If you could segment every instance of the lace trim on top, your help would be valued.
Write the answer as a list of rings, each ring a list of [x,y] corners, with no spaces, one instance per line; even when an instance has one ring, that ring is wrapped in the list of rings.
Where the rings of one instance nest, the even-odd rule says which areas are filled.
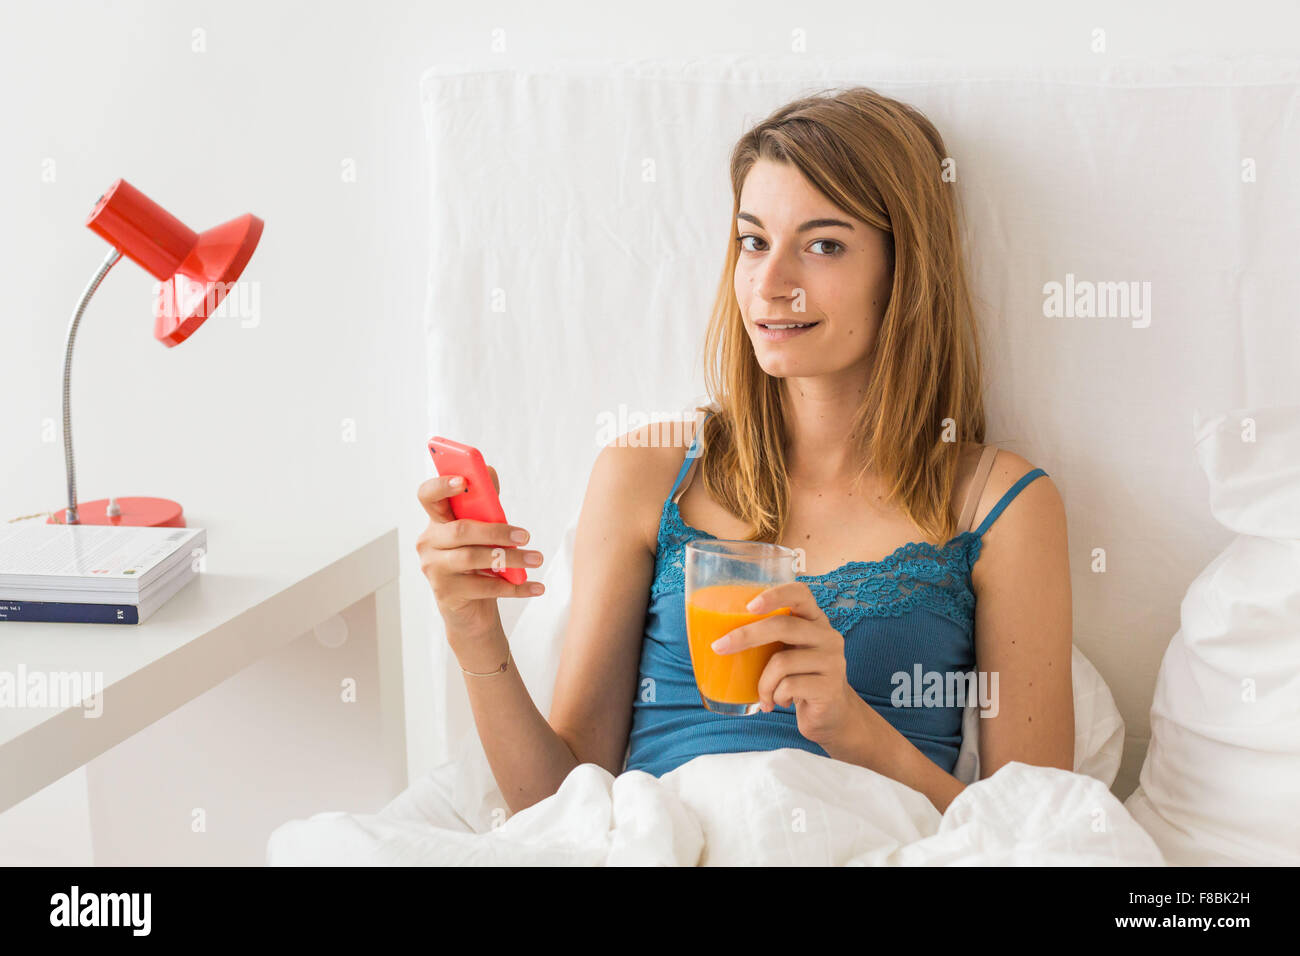
[[[880,561],[851,561],[823,575],[796,575],[796,581],[806,582],[822,610],[836,629],[844,635],[865,617],[897,617],[921,607],[943,615],[970,633],[973,629],[975,597],[969,583],[970,569],[980,553],[982,538],[976,531],[963,531],[941,547],[924,541],[908,542]],[[713,535],[685,524],[671,495],[664,505],[658,537],[655,578],[651,590],[651,597],[670,592],[684,592],[684,545],[693,538],[718,539]]]

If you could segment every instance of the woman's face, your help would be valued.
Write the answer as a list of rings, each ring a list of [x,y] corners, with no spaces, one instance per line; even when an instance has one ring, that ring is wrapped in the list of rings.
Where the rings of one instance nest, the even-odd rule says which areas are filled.
[[[740,249],[734,274],[734,288],[745,326],[761,368],[774,377],[814,377],[854,370],[867,371],[892,284],[886,233],[838,210],[792,164],[758,160],[744,179],[737,222]],[[808,329],[790,332],[766,331],[762,324],[815,323]]]

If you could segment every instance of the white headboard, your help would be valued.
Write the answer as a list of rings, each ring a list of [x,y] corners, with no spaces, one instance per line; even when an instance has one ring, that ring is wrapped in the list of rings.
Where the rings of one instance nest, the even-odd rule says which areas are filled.
[[[1297,401],[1300,192],[1293,187],[1300,146],[1300,63],[1257,58],[1209,63],[1131,63],[1096,74],[1050,69],[998,73],[955,65],[729,56],[685,61],[584,62],[494,69],[439,67],[422,77],[432,205],[427,342],[431,432],[475,443],[499,472],[506,511],[549,557],[578,506],[600,441],[639,423],[629,415],[674,412],[703,397],[701,342],[731,225],[726,159],[743,128],[792,98],[829,85],[866,85],[919,107],[941,131],[955,163],[986,353],[988,439],[1047,470],[1067,503],[1076,643],[1104,676],[1126,721],[1129,740],[1114,791],[1123,798],[1133,789],[1149,733],[1148,712],[1160,657],[1179,624],[1179,604],[1188,583],[1232,536],[1213,522],[1192,444],[1193,413]],[[1047,283],[1133,283],[1150,291],[1149,314],[1105,317],[1047,317],[1044,288]],[[467,725],[468,713],[459,680],[449,682],[448,724]],[[505,601],[506,629],[522,607]]]

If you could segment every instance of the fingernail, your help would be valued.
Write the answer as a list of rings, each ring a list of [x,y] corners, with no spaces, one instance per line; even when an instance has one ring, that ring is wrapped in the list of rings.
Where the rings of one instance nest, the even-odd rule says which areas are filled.
[[[524,559],[525,564],[529,566],[537,566],[541,564],[541,556],[537,554],[527,554]]]
[[[526,543],[528,539],[528,533],[520,529],[513,530],[510,536],[512,541],[519,543]]]
[[[750,611],[756,611],[761,604],[762,596],[760,595],[754,598],[746,605],[746,609]]]
[[[711,646],[712,650],[719,653],[723,652],[726,647],[727,638],[725,636],[712,642]]]
[[[457,476],[450,479],[450,485],[454,487],[459,487],[463,485],[464,481],[462,477]]]

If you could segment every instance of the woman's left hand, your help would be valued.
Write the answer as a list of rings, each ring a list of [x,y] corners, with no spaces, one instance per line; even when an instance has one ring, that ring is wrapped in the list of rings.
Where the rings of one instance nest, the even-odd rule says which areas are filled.
[[[774,586],[762,592],[747,608],[753,613],[762,613],[782,607],[790,607],[790,615],[776,615],[733,629],[712,645],[717,653],[730,653],[776,641],[787,645],[772,656],[760,676],[758,688],[762,710],[771,711],[776,706],[795,706],[799,732],[806,738],[823,746],[846,735],[859,713],[862,701],[847,680],[843,636],[832,626],[805,582],[792,582]]]

